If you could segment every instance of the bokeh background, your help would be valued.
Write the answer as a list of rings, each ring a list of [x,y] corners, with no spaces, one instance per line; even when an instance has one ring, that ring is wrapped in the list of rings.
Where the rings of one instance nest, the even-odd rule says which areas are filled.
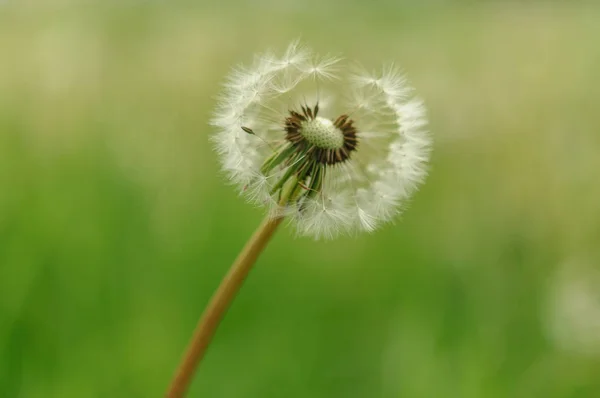
[[[232,65],[250,61],[253,53],[268,48],[280,50],[298,36],[320,52],[341,53],[370,67],[393,60],[402,67],[427,103],[435,142],[430,176],[398,223],[375,233],[326,242],[294,237],[293,228],[282,228],[264,253],[224,321],[193,384],[190,397],[387,397],[599,397],[600,385],[600,6],[597,2],[323,1],[190,2],[176,1],[5,1],[0,1],[0,397],[157,397],[163,394],[205,304],[244,242],[262,218],[262,211],[245,203],[220,175],[216,155],[210,150],[208,122],[221,81]]]

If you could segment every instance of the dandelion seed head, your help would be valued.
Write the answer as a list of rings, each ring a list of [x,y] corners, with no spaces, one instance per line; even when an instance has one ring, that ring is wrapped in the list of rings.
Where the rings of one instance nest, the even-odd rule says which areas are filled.
[[[427,121],[423,102],[414,96],[414,91],[405,78],[393,65],[384,66],[380,71],[372,72],[344,66],[340,57],[328,55],[323,57],[316,55],[306,46],[295,40],[280,57],[270,52],[255,56],[252,65],[234,68],[225,82],[212,122],[217,130],[212,139],[223,169],[231,182],[240,187],[241,193],[253,203],[265,206],[272,217],[288,216],[299,235],[321,238],[332,238],[342,233],[370,232],[396,217],[407,200],[426,177],[431,141],[426,129]]]

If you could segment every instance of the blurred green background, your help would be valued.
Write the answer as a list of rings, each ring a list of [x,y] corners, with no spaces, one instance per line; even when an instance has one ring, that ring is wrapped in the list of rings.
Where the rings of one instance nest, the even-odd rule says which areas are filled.
[[[577,2],[427,2],[259,1],[255,2],[59,1],[0,1],[0,397],[157,397],[163,394],[202,309],[237,253],[262,218],[262,212],[245,203],[219,174],[217,158],[207,141],[212,129],[207,125],[221,81],[233,65],[251,60],[252,53],[269,48],[280,50],[299,36],[318,51],[339,53],[370,66],[396,61],[427,101],[435,143],[430,176],[398,223],[375,233],[327,242],[295,238],[291,227],[282,228],[259,261],[220,328],[191,388],[192,397],[545,397],[600,397],[600,4]]]

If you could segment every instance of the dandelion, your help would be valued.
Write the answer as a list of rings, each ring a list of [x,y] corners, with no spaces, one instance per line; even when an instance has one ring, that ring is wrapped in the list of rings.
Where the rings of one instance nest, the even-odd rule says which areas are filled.
[[[212,123],[219,130],[213,138],[223,169],[229,178],[251,202],[266,206],[271,217],[288,216],[296,226],[299,234],[316,238],[332,238],[343,232],[366,231],[371,232],[397,215],[406,201],[425,177],[430,145],[423,102],[413,96],[413,90],[394,66],[386,66],[378,73],[369,73],[356,67],[344,69],[341,58],[331,56],[321,57],[294,41],[281,58],[269,53],[257,55],[251,67],[240,67],[232,72],[227,81]]]
[[[413,90],[394,66],[386,66],[376,73],[369,73],[358,67],[344,67],[342,60],[335,56],[318,56],[307,47],[295,42],[290,45],[282,56],[266,53],[257,55],[250,67],[241,66],[231,72],[226,82],[212,122],[216,129],[213,139],[223,169],[229,178],[251,202],[264,206],[268,209],[267,217],[235,261],[206,309],[167,394],[171,398],[183,396],[200,361],[203,357],[220,320],[242,284],[252,266],[282,220],[287,217],[295,225],[299,235],[321,238],[333,238],[341,233],[370,232],[394,218],[425,177],[430,146],[423,103],[414,96]]]

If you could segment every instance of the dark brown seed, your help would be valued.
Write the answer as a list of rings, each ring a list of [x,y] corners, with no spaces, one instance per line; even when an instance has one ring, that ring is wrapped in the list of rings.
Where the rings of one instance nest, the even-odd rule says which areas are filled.
[[[310,119],[314,119],[313,114],[311,108],[307,107],[306,109],[308,116]]]
[[[241,126],[242,130],[249,134],[254,135],[255,135],[255,134],[252,129],[249,128],[244,126]]]
[[[303,115],[299,113],[294,111],[290,111],[290,114],[295,118],[300,120],[301,121],[306,121],[306,117]]]

